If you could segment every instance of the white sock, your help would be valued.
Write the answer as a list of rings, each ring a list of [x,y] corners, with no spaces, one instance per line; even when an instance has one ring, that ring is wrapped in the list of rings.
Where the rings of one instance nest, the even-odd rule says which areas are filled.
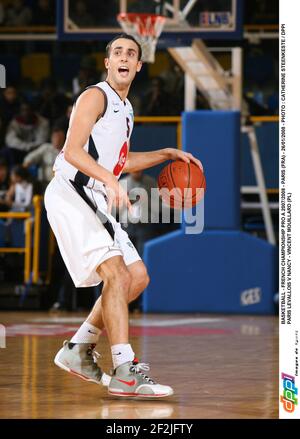
[[[119,344],[111,346],[111,349],[113,364],[114,369],[123,364],[130,361],[134,361],[135,355],[130,344]]]
[[[88,343],[97,344],[99,338],[102,331],[98,328],[91,324],[86,321],[80,326],[80,327],[71,340],[72,343]]]

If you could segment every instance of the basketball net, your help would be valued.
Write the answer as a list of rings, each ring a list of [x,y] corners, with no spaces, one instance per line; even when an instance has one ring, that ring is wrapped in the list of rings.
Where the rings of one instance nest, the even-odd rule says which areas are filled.
[[[117,19],[124,32],[135,37],[137,41],[141,44],[142,50],[142,61],[153,63],[155,60],[155,56],[156,46],[160,35],[163,29],[166,19],[164,16],[154,14],[138,13],[121,13],[117,15]]]

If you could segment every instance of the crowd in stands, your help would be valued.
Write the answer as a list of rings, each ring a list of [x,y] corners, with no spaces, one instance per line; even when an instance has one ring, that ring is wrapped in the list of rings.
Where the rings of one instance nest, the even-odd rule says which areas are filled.
[[[5,26],[22,27],[30,25],[41,26],[55,26],[55,0],[36,0],[34,7],[30,7],[30,4],[23,0],[10,0],[12,1],[0,2],[0,25]]]
[[[0,136],[1,140],[0,155],[0,211],[17,210],[22,211],[30,206],[33,194],[42,193],[53,176],[52,168],[57,154],[63,148],[69,119],[72,107],[71,102],[66,96],[57,93],[53,83],[48,81],[42,89],[42,93],[32,103],[21,96],[16,86],[10,85],[2,91],[0,99]]]
[[[56,10],[56,0],[8,0],[0,2],[0,25],[5,26],[23,27],[26,26],[55,26],[56,22],[55,18]],[[100,22],[105,25],[110,26],[117,24],[116,17],[119,7],[118,0],[110,0],[110,2],[100,2],[97,0],[72,0],[69,4],[70,12],[70,16],[75,25],[81,27],[94,27]]]

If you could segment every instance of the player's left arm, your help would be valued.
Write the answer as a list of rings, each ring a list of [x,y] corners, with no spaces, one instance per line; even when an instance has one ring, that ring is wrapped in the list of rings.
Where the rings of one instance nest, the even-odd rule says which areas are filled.
[[[167,148],[159,150],[148,152],[129,152],[127,158],[123,171],[125,173],[129,173],[138,171],[146,169],[154,166],[164,162],[168,160],[180,160],[184,161],[188,163],[193,162],[203,170],[203,166],[200,160],[195,157],[189,152],[185,152],[181,150],[173,148]]]

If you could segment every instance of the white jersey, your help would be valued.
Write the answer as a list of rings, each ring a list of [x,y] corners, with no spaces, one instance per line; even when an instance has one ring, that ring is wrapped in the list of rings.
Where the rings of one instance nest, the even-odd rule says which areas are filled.
[[[105,81],[98,83],[91,87],[98,87],[104,94],[106,104],[103,115],[94,125],[89,138],[84,147],[84,148],[99,164],[111,172],[119,179],[125,164],[128,153],[128,146],[133,127],[133,120],[134,118],[132,106],[127,98],[124,102],[115,90]],[[84,174],[68,162],[64,157],[64,148],[57,157],[54,164],[53,170],[59,175],[80,185],[96,190],[105,191],[103,183]]]
[[[13,205],[13,210],[18,211],[23,211],[30,206],[32,200],[33,190],[33,184],[25,181],[23,181],[23,182],[15,184],[15,193]]]

